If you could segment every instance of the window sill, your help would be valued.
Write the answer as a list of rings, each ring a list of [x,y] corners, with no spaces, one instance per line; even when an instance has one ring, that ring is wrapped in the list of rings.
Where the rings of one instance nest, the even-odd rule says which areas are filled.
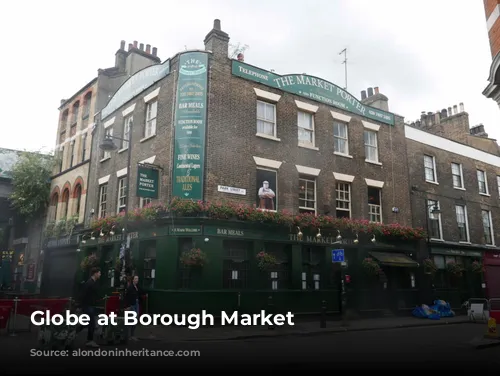
[[[439,185],[439,183],[435,181],[424,180],[426,181],[426,182],[431,184],[438,185]]]
[[[319,151],[319,148],[314,146],[305,144],[300,144],[299,142],[298,146],[303,148],[307,148],[307,149]]]
[[[123,148],[118,151],[117,153],[119,154],[127,150],[128,150],[128,146],[127,148]]]
[[[353,157],[354,156],[338,152],[334,152],[333,154],[339,156],[352,159]]]
[[[139,142],[141,143],[151,139],[157,136],[155,135],[157,134],[152,134],[152,135],[145,137],[141,139],[140,140]]]
[[[486,193],[481,193],[480,191],[479,195],[487,197],[491,197],[491,195]]]
[[[106,161],[110,159],[111,159],[111,157],[108,157],[101,159],[100,162],[101,163]]]
[[[430,241],[435,241],[442,242],[446,241],[444,239],[430,238]]]
[[[382,163],[378,162],[365,159],[365,162],[368,163],[376,165],[382,166]]]
[[[459,244],[470,245],[472,245],[472,243],[468,241],[459,241]]]
[[[279,138],[265,134],[260,133],[256,133],[256,136],[259,137],[275,141],[280,142],[281,140]]]
[[[257,208],[257,210],[265,212],[277,212],[277,210],[271,210],[267,209]]]
[[[486,247],[489,247],[496,248],[496,245],[494,244],[485,244]]]
[[[465,191],[466,189],[465,188],[457,187],[453,187],[454,189],[459,190]]]
[[[85,120],[89,118],[89,114],[85,114],[82,116],[82,120]]]

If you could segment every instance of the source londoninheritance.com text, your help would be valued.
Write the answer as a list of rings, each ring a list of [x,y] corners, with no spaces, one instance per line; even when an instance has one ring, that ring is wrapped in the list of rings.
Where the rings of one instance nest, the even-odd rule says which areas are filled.
[[[176,351],[170,350],[157,350],[143,349],[139,350],[121,349],[116,348],[114,349],[106,350],[100,349],[87,349],[65,350],[42,350],[34,349],[30,350],[30,357],[68,357],[72,356],[76,357],[81,356],[81,357],[90,356],[105,357],[114,356],[118,357],[145,356],[172,357],[189,357],[191,356],[198,357],[202,356],[199,350],[180,350]]]

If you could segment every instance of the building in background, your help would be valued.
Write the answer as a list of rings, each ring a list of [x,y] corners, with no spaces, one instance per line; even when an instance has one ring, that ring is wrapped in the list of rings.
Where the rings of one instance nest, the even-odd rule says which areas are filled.
[[[21,155],[21,151],[0,148],[0,263],[0,289],[26,290],[33,293],[36,289],[39,278],[39,260],[45,215],[28,223],[12,208],[9,198],[12,192],[12,180],[11,171]]]
[[[487,87],[483,90],[483,95],[494,100],[500,105],[500,25],[500,0],[483,0],[484,4],[486,19],[486,23],[490,45],[492,60],[488,79],[489,83]]]
[[[449,301],[455,309],[471,297],[500,296],[499,284],[500,272],[499,262],[500,248],[500,151],[497,141],[489,138],[482,124],[473,127],[469,127],[469,116],[462,103],[436,112],[423,112],[419,120],[405,126],[414,225],[424,227],[428,232],[428,255],[438,268],[435,278],[427,282],[434,284],[435,297]],[[475,271],[474,266],[480,266],[484,264],[486,268],[486,280],[482,279],[482,274]],[[454,274],[450,268],[457,264],[462,272]]]
[[[78,230],[89,214],[86,210],[86,198],[88,187],[89,166],[92,150],[92,132],[94,125],[94,117],[108,102],[117,89],[131,76],[146,67],[160,62],[157,52],[157,48],[135,41],[129,44],[126,50],[126,41],[121,41],[120,47],[115,56],[115,65],[110,68],[98,70],[98,75],[70,97],[61,101],[55,152],[59,162],[52,178],[50,202],[46,227],[45,254],[44,292],[53,295],[71,294],[71,286],[63,282],[75,274],[76,262],[76,250],[78,246]]]
[[[229,309],[237,300],[242,310],[263,309],[271,291],[283,309],[298,312],[315,312],[322,299],[328,300],[330,312],[341,310],[342,274],[349,273],[350,304],[361,313],[409,310],[421,302],[418,290],[420,242],[413,239],[404,119],[388,111],[388,99],[375,88],[363,93],[361,102],[339,87],[324,80],[304,74],[281,76],[246,63],[241,53],[235,61],[228,57],[229,38],[216,19],[204,42],[204,50],[183,51],[162,63],[137,72],[116,93],[100,114],[94,133],[87,193],[87,209],[95,215],[86,222],[87,231],[81,239],[81,259],[97,254],[104,272],[100,282],[112,290],[116,285],[115,262],[122,246],[123,211],[127,210],[129,231],[126,237],[133,252],[133,263],[150,295],[150,308],[155,311],[188,311]],[[202,269],[187,265],[182,255],[198,249],[205,252],[210,261]],[[301,223],[312,222],[302,227],[284,225],[276,211],[302,215]],[[258,256],[262,251],[272,255],[277,262],[268,270],[259,270]],[[345,249],[344,269],[332,261],[332,247]],[[375,276],[368,271],[374,259],[384,270]],[[177,201],[162,209],[155,205],[170,202],[175,198],[194,200],[181,203]],[[116,151],[100,150],[98,146],[114,142]],[[341,232],[333,229],[334,224],[352,228]],[[330,215],[322,222],[311,219],[319,215]],[[209,209],[198,200],[214,203]],[[377,235],[365,234],[371,227]]]

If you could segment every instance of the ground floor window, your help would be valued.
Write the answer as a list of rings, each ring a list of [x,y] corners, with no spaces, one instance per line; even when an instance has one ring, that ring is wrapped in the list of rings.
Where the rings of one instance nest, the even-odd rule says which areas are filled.
[[[322,264],[324,263],[325,255],[325,249],[321,247],[304,247],[302,250],[302,290],[317,290],[321,289],[325,282],[322,276]]]
[[[288,289],[291,287],[291,246],[277,243],[266,243],[264,246],[264,251],[275,257],[277,264],[269,270],[261,271],[261,274],[264,274],[266,278],[262,278],[263,288],[275,290]]]
[[[249,264],[249,254],[252,247],[252,242],[240,241],[224,241],[223,246],[224,257],[223,266],[223,288],[228,289],[242,289],[246,288],[248,284]]]
[[[143,284],[145,288],[154,288],[154,284],[156,275],[156,241],[152,240],[150,241],[141,242],[140,245],[141,250],[143,253]]]
[[[178,241],[178,288],[184,289],[191,288],[192,284],[192,269],[190,266],[182,264],[180,261],[180,257],[183,252],[188,251],[193,248],[193,238],[179,238]]]

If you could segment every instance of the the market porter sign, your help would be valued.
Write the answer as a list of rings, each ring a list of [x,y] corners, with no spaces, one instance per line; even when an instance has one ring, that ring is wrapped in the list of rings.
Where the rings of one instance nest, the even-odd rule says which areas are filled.
[[[138,167],[137,188],[137,196],[139,197],[156,199],[158,198],[159,176],[159,170],[151,168],[145,167]]]
[[[293,74],[281,76],[237,61],[233,61],[232,66],[232,74],[236,76],[264,84],[277,89],[304,97],[357,114],[364,117],[382,122],[390,125],[394,125],[394,115],[388,112],[363,105],[353,96],[339,87],[325,80],[311,76],[300,74]]]
[[[123,84],[116,92],[105,107],[101,112],[102,119],[104,119],[137,95],[139,94],[170,73],[170,60],[166,60],[163,64],[152,65],[137,72],[126,81]]]
[[[188,52],[181,55],[179,59],[179,73],[177,89],[175,120],[175,146],[173,166],[173,196],[188,199],[203,200],[203,182],[205,151],[205,138],[207,91],[208,61],[208,54],[201,52]]]

